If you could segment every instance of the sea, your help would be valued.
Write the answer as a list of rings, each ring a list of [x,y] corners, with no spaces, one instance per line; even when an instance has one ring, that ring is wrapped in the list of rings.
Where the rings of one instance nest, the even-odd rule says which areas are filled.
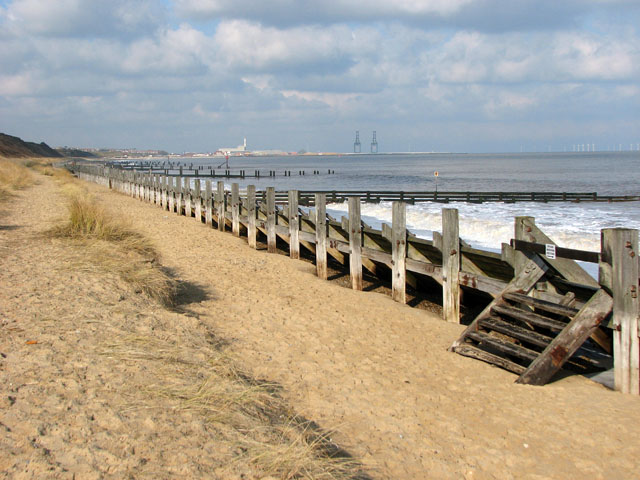
[[[279,190],[368,190],[443,191],[515,191],[596,192],[600,195],[640,195],[640,151],[622,152],[460,154],[456,153],[392,154],[354,154],[311,156],[306,155],[229,157],[229,169],[234,172],[243,168],[248,174],[259,168],[263,177],[238,180],[241,190],[251,183],[259,190],[271,186]],[[600,251],[600,229],[617,227],[640,229],[640,202],[577,202],[523,202],[513,203],[491,202],[476,204],[460,202],[443,203],[425,202],[407,206],[407,228],[419,237],[431,240],[433,231],[441,231],[441,208],[458,208],[461,238],[476,247],[497,251],[513,237],[514,217],[523,215],[535,217],[536,224],[560,246],[593,251]],[[391,221],[391,203],[385,202],[378,204],[362,203],[362,219],[374,228]],[[346,202],[327,204],[328,213],[338,219],[349,211]],[[183,164],[220,166],[220,158],[180,159]],[[268,170],[275,170],[278,176],[268,177]],[[284,176],[283,171],[291,171],[291,176]],[[303,169],[306,175],[298,174]],[[316,169],[320,174],[311,174]]]

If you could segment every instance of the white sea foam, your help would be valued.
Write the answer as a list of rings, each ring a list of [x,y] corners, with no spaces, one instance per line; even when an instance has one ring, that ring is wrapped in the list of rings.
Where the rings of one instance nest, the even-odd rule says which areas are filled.
[[[564,247],[595,251],[600,250],[600,230],[604,228],[622,227],[627,228],[640,228],[640,209],[629,209],[625,211],[613,204],[596,204],[592,203],[572,204],[523,202],[515,204],[497,203],[472,204],[462,203],[449,203],[445,207],[459,209],[460,237],[472,245],[498,251],[503,243],[508,243],[513,236],[515,216],[533,216],[538,226],[557,244]],[[441,209],[444,205],[435,203],[422,203],[407,206],[407,228],[419,237],[431,240],[434,231],[442,231]],[[362,219],[376,229],[383,223],[391,224],[391,205],[388,201],[377,204],[362,204]],[[328,205],[328,211],[332,216],[339,217],[348,213],[347,202]]]

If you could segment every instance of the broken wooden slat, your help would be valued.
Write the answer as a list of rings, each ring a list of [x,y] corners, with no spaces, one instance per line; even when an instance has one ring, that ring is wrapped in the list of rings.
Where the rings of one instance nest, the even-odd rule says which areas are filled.
[[[520,327],[514,324],[508,323],[497,317],[490,317],[479,321],[479,325],[483,328],[507,335],[518,340],[540,347],[545,348],[549,345],[553,338],[541,334],[525,328]]]
[[[508,293],[504,295],[505,299],[520,303],[526,304],[538,309],[551,313],[572,317],[579,312],[577,309],[567,306],[558,304],[516,293]]]
[[[512,372],[521,375],[527,368],[523,366],[494,354],[489,353],[474,346],[467,344],[461,344],[455,348],[455,352],[461,355],[483,361],[487,363],[495,365]]]
[[[527,323],[554,331],[561,331],[566,327],[567,323],[553,319],[528,311],[522,310],[518,308],[506,305],[494,305],[491,310],[492,314],[497,314],[505,316]]]
[[[538,357],[539,352],[534,351],[518,345],[487,334],[482,332],[470,332],[467,337],[479,343],[483,343],[505,354],[520,358],[529,362],[533,362]]]
[[[474,332],[478,330],[478,323],[480,319],[488,318],[491,314],[491,309],[498,305],[502,305],[506,302],[502,297],[507,293],[512,292],[527,293],[544,274],[549,268],[542,260],[537,257],[533,257],[524,267],[519,275],[516,277],[506,286],[504,291],[490,303],[462,333],[458,340],[453,343],[449,349],[451,351],[457,351],[458,346],[463,345],[466,334],[470,332]]]
[[[603,290],[599,290],[584,306],[575,317],[518,379],[517,383],[536,385],[544,385],[562,366],[575,352],[601,323],[610,312],[613,305],[613,299]]]

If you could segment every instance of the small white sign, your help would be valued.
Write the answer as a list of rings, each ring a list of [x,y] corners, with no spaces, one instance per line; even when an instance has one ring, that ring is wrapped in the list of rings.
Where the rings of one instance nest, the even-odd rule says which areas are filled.
[[[556,246],[553,244],[546,244],[545,247],[545,256],[550,259],[556,259]]]

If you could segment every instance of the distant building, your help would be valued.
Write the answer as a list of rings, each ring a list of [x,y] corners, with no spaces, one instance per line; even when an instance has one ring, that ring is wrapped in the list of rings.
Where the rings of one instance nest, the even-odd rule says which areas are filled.
[[[218,152],[225,154],[229,153],[230,154],[243,154],[248,151],[247,150],[247,141],[245,137],[244,140],[243,145],[242,145],[235,147],[223,147],[218,149]]]

